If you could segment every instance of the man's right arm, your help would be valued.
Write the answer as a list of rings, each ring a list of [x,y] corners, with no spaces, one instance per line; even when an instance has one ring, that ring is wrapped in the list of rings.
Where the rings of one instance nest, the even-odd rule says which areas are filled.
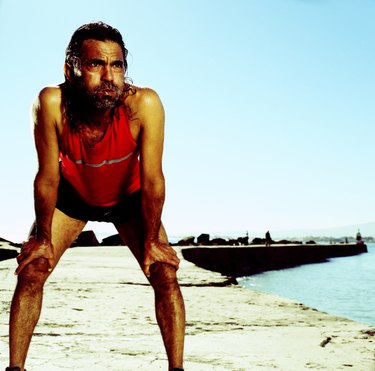
[[[19,263],[16,274],[20,273],[24,267],[32,261],[39,258],[43,258],[47,259],[49,268],[53,267],[53,249],[51,241],[51,231],[52,219],[56,204],[57,198],[57,192],[60,178],[59,171],[59,162],[58,125],[61,124],[61,94],[59,88],[45,88],[39,95],[33,107],[34,138],[38,159],[38,169],[34,184],[35,225],[35,229],[34,233],[24,245],[22,249],[21,253],[17,259]]]

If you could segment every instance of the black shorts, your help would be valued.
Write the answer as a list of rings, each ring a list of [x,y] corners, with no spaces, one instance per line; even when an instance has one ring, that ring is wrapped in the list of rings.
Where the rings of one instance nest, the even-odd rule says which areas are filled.
[[[61,176],[58,191],[58,199],[55,207],[67,215],[73,218],[84,221],[93,221],[117,223],[125,221],[140,214],[141,210],[141,191],[135,192],[128,196],[122,201],[115,205],[108,207],[103,207],[91,206],[83,201],[72,186],[67,182],[65,178]]]

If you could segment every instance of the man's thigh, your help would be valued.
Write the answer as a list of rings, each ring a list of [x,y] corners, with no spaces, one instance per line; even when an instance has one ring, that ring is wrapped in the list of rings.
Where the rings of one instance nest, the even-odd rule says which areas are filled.
[[[115,223],[114,224],[120,236],[123,241],[129,248],[137,260],[142,267],[143,256],[144,250],[144,234],[143,219],[140,211],[133,216],[133,217],[126,220],[126,221]],[[159,233],[159,238],[161,242],[168,243],[168,238],[165,230],[162,224]]]
[[[86,224],[86,222],[81,220],[75,219],[65,214],[61,211],[59,209],[55,209],[52,221],[52,227],[51,231],[52,239],[52,243],[54,250],[55,261],[57,265],[57,263],[63,254],[71,245],[82,231]]]

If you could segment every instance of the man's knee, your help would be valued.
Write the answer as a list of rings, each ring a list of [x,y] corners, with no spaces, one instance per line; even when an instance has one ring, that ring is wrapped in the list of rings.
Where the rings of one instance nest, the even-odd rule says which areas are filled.
[[[176,273],[176,269],[172,266],[166,263],[156,262],[150,266],[150,272],[151,274],[150,278],[150,282],[153,287],[155,291],[161,293],[172,292],[179,289],[179,285],[177,279]]]
[[[37,258],[25,266],[18,276],[19,281],[24,283],[35,284],[43,284],[47,278],[49,274],[49,264],[47,258]]]

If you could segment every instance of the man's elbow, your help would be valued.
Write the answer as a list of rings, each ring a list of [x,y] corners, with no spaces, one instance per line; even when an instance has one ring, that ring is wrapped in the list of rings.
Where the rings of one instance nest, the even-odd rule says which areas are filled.
[[[164,194],[165,192],[165,181],[164,176],[158,176],[158,177],[150,179],[144,179],[143,178],[141,187],[143,192],[147,192],[159,194]]]
[[[59,175],[53,176],[46,176],[39,173],[38,173],[35,178],[34,183],[34,188],[45,187],[57,188],[59,185],[60,181],[60,177]]]

